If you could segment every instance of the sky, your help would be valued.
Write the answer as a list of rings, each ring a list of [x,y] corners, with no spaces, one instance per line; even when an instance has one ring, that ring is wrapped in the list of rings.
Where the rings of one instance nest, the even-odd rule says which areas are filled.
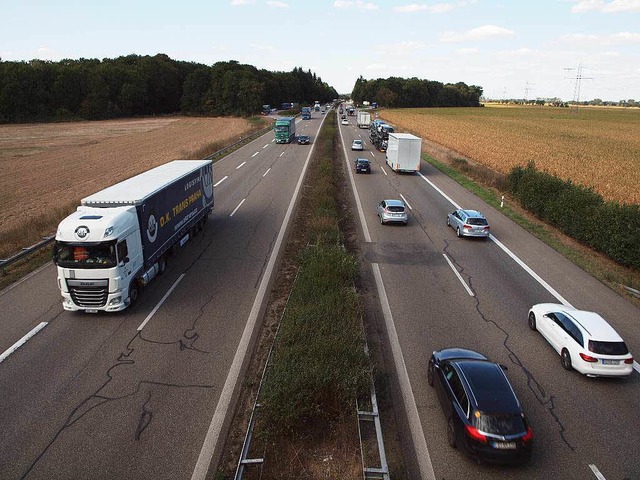
[[[232,60],[273,71],[289,71],[295,67],[311,70],[342,94],[350,94],[357,78],[414,77],[446,83],[462,82],[482,87],[486,98],[560,98],[566,101],[599,99],[615,101],[633,99],[640,102],[640,0],[440,0],[423,2],[419,0],[191,0],[168,2],[145,0],[0,0],[0,58],[5,61],[53,60],[87,58],[111,58],[132,54],[145,55],[166,54],[173,59],[207,64]]]

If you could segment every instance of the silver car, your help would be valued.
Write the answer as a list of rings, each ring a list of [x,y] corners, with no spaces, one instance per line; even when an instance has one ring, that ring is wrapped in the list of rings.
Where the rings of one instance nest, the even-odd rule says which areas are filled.
[[[351,150],[357,150],[361,151],[364,149],[363,145],[363,141],[361,140],[355,139],[357,140],[353,140],[351,148]]]
[[[479,211],[473,210],[458,209],[447,214],[447,225],[452,227],[455,230],[458,237],[466,236],[479,237],[489,237],[490,233],[490,227],[488,221]]]
[[[377,204],[377,214],[380,219],[380,223],[383,224],[390,222],[398,222],[407,225],[408,221],[408,216],[405,205],[402,201],[398,200],[388,199]]]

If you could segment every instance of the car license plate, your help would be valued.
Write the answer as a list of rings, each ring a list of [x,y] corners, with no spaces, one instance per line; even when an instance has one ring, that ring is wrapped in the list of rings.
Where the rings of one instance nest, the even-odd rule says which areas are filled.
[[[86,309],[85,312],[88,313],[96,313],[99,311],[96,309]]]
[[[601,360],[603,365],[617,365],[619,364],[619,360],[615,360],[603,359]]]
[[[497,449],[515,449],[516,447],[516,443],[514,442],[492,442],[492,446]]]

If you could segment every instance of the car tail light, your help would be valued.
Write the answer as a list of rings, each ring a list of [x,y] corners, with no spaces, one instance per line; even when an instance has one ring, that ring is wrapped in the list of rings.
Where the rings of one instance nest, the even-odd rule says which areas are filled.
[[[531,427],[529,426],[528,426],[525,434],[522,438],[522,441],[526,443],[527,442],[529,442],[533,440],[533,432]]]
[[[586,362],[594,363],[598,362],[598,359],[596,358],[583,353],[579,353],[580,357]]]
[[[626,364],[633,364],[634,359],[631,357],[632,358],[625,359],[624,362]]]
[[[465,425],[466,433],[467,431],[468,436],[475,440],[483,442],[486,442],[487,440],[485,435],[481,433],[478,429],[470,425]]]
[[[471,225],[465,224],[463,225],[463,229],[467,230],[472,228]]]
[[[486,226],[485,225],[484,230],[490,230],[490,226]]]

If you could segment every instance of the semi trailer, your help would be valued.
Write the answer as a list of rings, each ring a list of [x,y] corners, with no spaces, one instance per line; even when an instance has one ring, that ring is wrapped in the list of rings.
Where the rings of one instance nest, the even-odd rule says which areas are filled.
[[[157,275],[163,273],[167,265],[167,257],[203,229],[214,204],[213,191],[213,166],[211,160],[176,160],[152,169],[82,199],[80,207],[59,224],[53,248],[53,260],[57,267],[57,280],[63,299],[63,309],[71,311],[83,311],[93,313],[100,311],[114,312],[122,310],[135,303],[141,290]]]

